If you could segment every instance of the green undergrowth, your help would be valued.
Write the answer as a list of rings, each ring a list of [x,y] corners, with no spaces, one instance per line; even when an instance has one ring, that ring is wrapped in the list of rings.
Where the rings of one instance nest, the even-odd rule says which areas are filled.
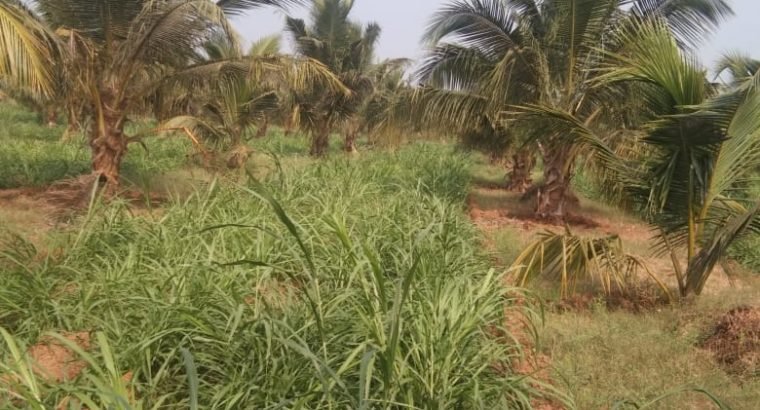
[[[487,257],[478,249],[477,233],[462,211],[469,181],[470,159],[443,147],[423,144],[391,153],[348,159],[339,157],[311,166],[273,173],[262,182],[214,183],[185,199],[172,201],[160,209],[136,212],[123,204],[95,205],[59,252],[40,256],[28,242],[5,247],[0,258],[4,285],[0,289],[0,326],[10,333],[0,345],[0,380],[15,380],[9,388],[0,382],[0,405],[5,391],[15,393],[14,405],[31,408],[53,408],[65,398],[92,408],[355,408],[530,408],[531,397],[552,392],[549,388],[537,389],[528,377],[517,375],[510,366],[522,352],[503,325],[505,309],[534,318],[530,308],[513,302],[520,292],[504,288],[502,278],[489,268]],[[25,371],[23,350],[48,332],[93,331],[91,350],[79,353],[92,362],[82,376],[67,383],[49,383]],[[132,371],[133,380],[127,386],[120,376]]]
[[[0,105],[0,174],[0,189],[43,185],[62,178],[77,176],[89,170],[88,152],[77,144],[59,142],[65,130],[65,127],[48,128],[37,119],[37,115],[17,105],[5,102]]]
[[[746,237],[734,244],[729,250],[729,256],[734,260],[741,264],[745,268],[756,274],[760,274],[760,234],[754,234]]]
[[[62,125],[50,128],[40,123],[35,114],[14,103],[4,102],[0,104],[0,185],[0,189],[27,187],[41,187],[64,179],[76,177],[91,172],[90,149],[82,135],[75,135],[67,141],[62,140],[66,127]],[[156,175],[181,166],[187,162],[187,156],[192,150],[191,143],[186,139],[175,137],[169,138],[150,136],[143,140],[143,144],[131,144],[122,169],[123,177],[127,182],[141,185]],[[148,123],[137,122],[128,124],[127,131],[131,136],[149,129],[152,125]]]
[[[281,156],[308,156],[310,149],[310,141],[308,137],[300,132],[294,132],[289,135],[285,135],[284,131],[278,127],[272,127],[265,138],[253,138],[247,142],[257,151],[264,153],[271,153]],[[343,153],[343,142],[338,134],[331,137],[327,152],[331,154]],[[361,140],[356,143],[362,151],[366,148],[365,141]]]

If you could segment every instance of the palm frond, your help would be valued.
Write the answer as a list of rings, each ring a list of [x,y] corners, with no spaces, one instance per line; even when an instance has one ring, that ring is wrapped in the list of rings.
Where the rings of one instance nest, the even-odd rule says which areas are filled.
[[[667,296],[671,295],[662,281],[649,269],[643,260],[625,252],[622,242],[618,236],[591,238],[574,235],[569,230],[564,233],[545,232],[520,254],[512,266],[519,286],[524,286],[539,279],[546,279],[559,284],[561,297],[565,298],[575,293],[579,284],[586,282],[597,285],[608,295],[614,291],[626,292],[639,278],[639,273],[643,272],[659,286]]]
[[[304,20],[286,17],[285,30],[291,37],[297,52],[301,55],[322,61],[326,60],[326,43],[316,38],[311,36]]]
[[[318,0],[313,2],[310,12],[310,18],[313,36],[322,40],[326,43],[332,45],[344,45],[351,43],[351,34],[357,34],[357,26],[349,23],[349,17],[354,5],[354,0]]]
[[[377,22],[370,22],[365,27],[361,39],[363,47],[363,53],[362,66],[367,66],[372,63],[375,53],[375,49],[382,33],[382,28]]]
[[[435,47],[425,58],[415,75],[420,83],[429,86],[455,90],[477,90],[478,86],[486,77],[495,64],[478,50],[453,44],[444,43]]]
[[[33,93],[48,94],[53,93],[53,76],[54,38],[41,21],[20,1],[10,0],[0,3],[0,78],[18,87],[29,88]]]
[[[760,201],[750,209],[743,213],[734,216],[726,222],[713,234],[711,239],[705,244],[695,258],[689,265],[686,275],[686,289],[693,292],[698,295],[701,293],[714,268],[725,256],[729,247],[734,243],[757,222],[760,215]]]
[[[671,30],[678,39],[688,44],[697,44],[716,28],[724,20],[732,15],[733,11],[728,1],[724,0],[627,0],[623,3],[631,4],[631,10],[634,16],[645,19],[653,17],[662,17],[666,19]]]
[[[749,178],[756,169],[760,168],[760,92],[752,91],[748,93],[737,91],[733,95],[729,94],[715,98],[702,105],[700,110],[694,115],[724,128],[725,137],[714,153],[710,176],[704,191],[703,206],[709,209],[703,214],[707,215],[714,203],[723,197],[737,194],[739,190],[738,183]]]
[[[132,29],[132,24],[145,9],[158,2],[147,0],[101,0],[93,1],[71,0],[34,0],[37,8],[45,19],[54,29],[63,28],[74,30],[83,34],[93,41],[108,48],[113,48],[119,43],[126,39]]]
[[[244,105],[247,111],[247,118],[250,118],[252,121],[261,119],[266,114],[275,112],[279,107],[279,98],[276,92],[272,91],[268,91],[254,96],[250,99]]]
[[[498,0],[454,0],[445,6],[435,14],[424,35],[425,41],[429,44],[435,44],[444,40],[450,43],[460,44],[465,47],[477,49],[481,53],[489,57],[498,56],[513,48],[519,47],[524,43],[519,30],[518,15]]]
[[[751,58],[741,53],[734,52],[725,54],[715,67],[716,77],[726,73],[730,74],[733,86],[754,85],[755,81],[760,70],[760,61]]]
[[[216,3],[226,14],[231,16],[240,15],[252,9],[263,7],[276,7],[282,9],[287,9],[292,6],[303,4],[306,0],[217,0]]]
[[[530,104],[522,106],[512,106],[510,110],[503,113],[506,121],[519,124],[522,130],[530,130],[528,138],[533,140],[552,139],[552,143],[573,146],[575,151],[586,150],[590,149],[605,166],[609,170],[621,173],[626,173],[626,165],[619,159],[615,153],[595,131],[591,128],[589,123],[584,121],[572,114],[549,106]]]
[[[265,59],[254,59],[254,65],[267,69],[275,70],[293,90],[302,90],[318,88],[324,91],[332,92],[344,96],[350,96],[353,92],[342,81],[340,77],[319,61],[313,59],[298,57],[279,56]]]
[[[248,56],[257,57],[264,57],[273,56],[281,53],[281,35],[269,35],[261,38],[252,43],[247,54]]]
[[[455,91],[430,88],[422,88],[415,90],[411,98],[415,116],[419,119],[419,124],[439,129],[447,129],[451,131],[464,131],[481,121],[484,116],[488,116],[490,104],[488,99],[479,95],[460,91]]]
[[[382,30],[378,24],[373,22],[368,24],[361,32],[354,27],[355,34],[351,36],[352,41],[345,51],[340,71],[365,71],[372,63],[374,56],[376,45],[380,37]]]
[[[224,131],[199,117],[185,115],[174,117],[160,124],[157,130],[170,130],[165,132],[171,133],[182,132],[187,132],[199,141],[202,140],[208,141],[214,144],[219,144],[227,138]]]
[[[223,11],[213,3],[206,0],[173,1],[150,3],[136,19],[118,57],[115,66],[122,69],[122,75],[126,78],[131,77],[140,62],[171,61],[186,61],[196,50],[213,37],[215,32],[212,28],[217,28],[225,34],[231,50],[239,50],[236,35]]]
[[[207,59],[206,61],[216,61],[240,58],[242,54],[239,44],[239,42],[234,33],[225,33],[221,31],[214,31],[209,38],[202,45],[203,50]]]
[[[606,84],[623,81],[637,81],[650,83],[656,85],[658,90],[666,93],[665,106],[658,114],[672,114],[676,112],[671,107],[685,107],[702,103],[710,92],[706,83],[706,72],[694,57],[681,51],[663,20],[654,19],[638,23],[618,33],[621,43],[621,50],[617,52],[607,52],[610,61],[599,70],[601,74],[594,81]]]

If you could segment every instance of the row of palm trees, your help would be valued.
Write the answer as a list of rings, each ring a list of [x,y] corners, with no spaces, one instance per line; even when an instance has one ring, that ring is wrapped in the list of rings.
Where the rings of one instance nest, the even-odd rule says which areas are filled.
[[[249,152],[243,142],[252,126],[258,127],[257,136],[264,136],[272,118],[289,130],[297,126],[312,137],[311,155],[324,156],[331,132],[343,132],[346,152],[354,152],[359,131],[368,129],[372,114],[387,95],[389,81],[396,81],[396,88],[404,87],[403,71],[408,61],[401,59],[374,65],[374,50],[382,29],[375,23],[360,25],[349,18],[355,2],[348,0],[314,0],[309,22],[288,17],[285,27],[297,49],[294,57],[281,53],[279,35],[263,39],[244,52],[228,18],[250,9],[263,6],[284,7],[302,2],[296,0],[136,1],[10,0],[2,3],[2,75],[4,88],[30,102],[54,118],[59,110],[67,112],[70,135],[80,131],[81,124],[90,119],[89,141],[93,154],[93,170],[110,186],[117,186],[121,161],[130,143],[139,141],[141,136],[126,136],[123,129],[130,117],[149,113],[162,121],[159,131],[176,131],[230,152],[229,165],[240,166]]]
[[[619,187],[626,205],[642,212],[659,232],[659,250],[671,256],[682,296],[701,292],[715,265],[721,262],[728,247],[741,235],[760,228],[757,216],[760,202],[747,193],[760,168],[760,102],[758,66],[753,60],[733,55],[721,64],[733,74],[734,84],[722,88],[708,82],[705,71],[692,55],[692,48],[732,10],[725,1],[591,0],[456,0],[436,14],[425,38],[434,46],[419,75],[426,88],[415,92],[427,121],[454,118],[459,125],[486,123],[488,130],[513,143],[514,161],[511,186],[524,190],[531,160],[524,159],[537,152],[543,162],[543,180],[534,187],[537,217],[563,220],[574,170],[580,160],[592,161],[609,176],[608,182]],[[677,250],[686,248],[686,265],[682,267]]]
[[[4,0],[0,5],[0,76],[4,85],[27,91],[48,105],[57,104],[69,111],[70,127],[89,119],[88,141],[92,151],[92,170],[109,187],[118,187],[120,166],[130,144],[139,141],[142,136],[125,134],[125,126],[132,117],[150,112],[165,123],[161,129],[176,129],[188,134],[196,141],[206,138],[225,140],[227,145],[238,148],[247,129],[253,123],[264,122],[285,95],[316,95],[324,91],[345,98],[354,94],[328,66],[309,56],[289,56],[266,48],[244,53],[228,18],[250,9],[265,6],[284,7],[299,2],[288,0],[87,0],[36,0],[28,2]]]
[[[384,132],[429,129],[452,132],[512,159],[509,186],[534,198],[537,217],[555,220],[565,219],[575,169],[581,161],[601,171],[630,208],[638,209],[659,230],[660,250],[671,254],[682,294],[698,293],[729,245],[748,230],[758,229],[756,202],[746,192],[760,165],[759,63],[740,56],[728,57],[720,66],[734,75],[732,85],[719,87],[707,81],[706,73],[692,55],[694,47],[732,11],[725,0],[451,0],[434,15],[424,36],[429,52],[413,76],[418,84],[412,88],[404,78],[405,59],[375,63],[374,50],[382,30],[375,22],[363,25],[350,19],[354,0],[312,0],[309,21],[287,18],[285,30],[295,46],[295,56],[282,55],[275,39],[265,39],[244,53],[228,17],[259,6],[285,7],[298,1],[279,0],[34,0],[34,11],[18,0],[0,2],[0,75],[4,82],[64,105],[73,119],[88,116],[94,171],[109,185],[117,185],[120,163],[130,143],[140,140],[123,132],[130,115],[152,111],[164,130],[180,130],[196,140],[215,141],[231,150],[230,164],[239,165],[248,154],[243,143],[253,125],[264,131],[272,119],[289,128],[298,126],[311,136],[313,156],[324,155],[331,132],[342,132],[346,151],[353,151],[360,131]],[[538,156],[543,164],[543,178],[534,184],[530,178]],[[686,248],[686,266],[680,264],[677,249]]]

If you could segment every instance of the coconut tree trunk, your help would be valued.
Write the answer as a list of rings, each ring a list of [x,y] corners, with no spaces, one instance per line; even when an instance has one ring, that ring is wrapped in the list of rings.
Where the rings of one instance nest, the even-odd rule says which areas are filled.
[[[357,153],[358,151],[356,147],[357,133],[351,132],[350,132],[345,135],[344,148],[345,152],[350,154]]]
[[[227,167],[230,169],[240,169],[244,168],[249,159],[251,155],[251,149],[244,145],[236,145],[230,152],[227,159]]]
[[[98,176],[101,183],[106,185],[108,190],[112,191],[118,187],[122,161],[127,152],[128,141],[124,131],[125,115],[123,102],[116,101],[115,92],[109,90],[100,92],[100,106],[94,107],[94,112],[101,115],[91,128],[89,144],[92,152],[92,163],[93,173]]]
[[[310,153],[311,156],[316,157],[321,157],[325,155],[329,146],[329,139],[330,129],[326,121],[318,125],[316,129],[312,134],[312,143]]]
[[[533,154],[527,150],[518,150],[512,157],[512,168],[507,177],[507,188],[512,191],[521,193],[525,193],[531,186],[533,181],[531,177],[532,171],[535,165],[535,158]]]
[[[52,106],[48,106],[45,111],[45,118],[46,124],[48,128],[53,128],[57,126],[58,114],[58,112],[56,108]]]
[[[265,115],[263,118],[262,124],[259,127],[255,136],[255,138],[260,139],[266,137],[267,133],[268,133],[269,123],[269,117]]]
[[[82,115],[82,108],[77,104],[69,104],[67,110],[67,128],[63,135],[62,139],[66,141],[70,140],[73,136],[80,132],[82,128],[81,121],[80,119]]]
[[[228,154],[227,161],[227,167],[230,169],[240,169],[244,168],[252,152],[250,148],[245,144],[243,142],[242,129],[235,129],[230,131],[231,143],[231,148]]]
[[[565,219],[566,205],[567,201],[571,196],[569,192],[570,188],[571,168],[572,159],[570,153],[570,146],[547,147],[544,152],[544,182],[538,189],[537,193],[536,214],[538,218],[558,221]]]
[[[112,188],[118,187],[120,174],[120,169],[122,161],[127,152],[127,143],[120,125],[116,123],[107,124],[107,129],[102,133],[94,127],[91,134],[90,145],[92,153],[92,163],[93,173],[97,175],[101,182]]]
[[[495,166],[502,165],[504,161],[503,154],[502,152],[495,151],[491,151],[488,156],[489,164]]]
[[[357,141],[359,133],[359,126],[349,125],[345,131],[344,138],[344,152],[352,154],[358,152],[356,145],[356,141]]]

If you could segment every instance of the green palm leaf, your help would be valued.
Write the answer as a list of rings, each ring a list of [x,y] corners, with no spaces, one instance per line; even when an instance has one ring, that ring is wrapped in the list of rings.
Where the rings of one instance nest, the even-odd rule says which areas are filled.
[[[216,3],[227,15],[233,16],[242,14],[252,9],[263,7],[276,7],[286,9],[290,7],[290,6],[299,5],[305,2],[305,0],[217,0]]]
[[[32,92],[42,94],[51,94],[53,90],[53,60],[55,53],[53,49],[55,45],[54,37],[37,17],[20,1],[11,0],[0,3],[0,80],[7,81],[15,86],[29,88]]]

